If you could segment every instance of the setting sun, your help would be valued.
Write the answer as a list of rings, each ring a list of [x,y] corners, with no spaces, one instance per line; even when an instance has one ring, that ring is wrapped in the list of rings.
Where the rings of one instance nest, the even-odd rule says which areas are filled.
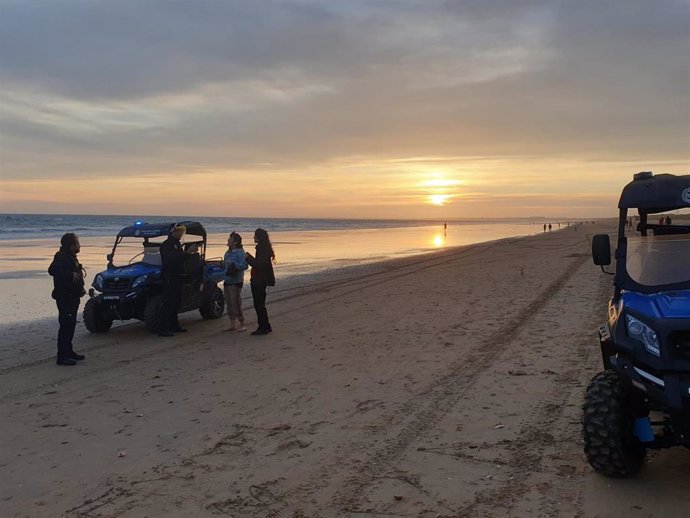
[[[450,199],[451,195],[445,194],[431,194],[429,197],[429,202],[434,205],[439,206],[445,205],[448,201]]]

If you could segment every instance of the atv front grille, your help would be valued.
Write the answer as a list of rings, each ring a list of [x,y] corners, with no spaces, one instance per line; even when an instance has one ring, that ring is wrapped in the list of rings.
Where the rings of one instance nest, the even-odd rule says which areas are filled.
[[[127,290],[130,286],[131,282],[131,279],[125,278],[115,278],[111,279],[106,279],[104,282],[104,290],[121,291]]]
[[[675,331],[669,335],[669,342],[671,349],[678,358],[690,361],[690,330],[684,330],[680,331]]]

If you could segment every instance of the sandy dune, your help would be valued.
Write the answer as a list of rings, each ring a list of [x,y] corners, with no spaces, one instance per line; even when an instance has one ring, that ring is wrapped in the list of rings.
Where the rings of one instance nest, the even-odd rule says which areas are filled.
[[[595,331],[602,321],[611,281],[590,263],[588,235],[602,229],[588,224],[582,228],[443,251],[433,254],[335,272],[268,295],[274,334],[263,338],[223,332],[226,320],[203,322],[191,313],[182,320],[191,332],[168,340],[146,334],[142,324],[122,326],[105,335],[79,335],[81,348],[89,357],[76,368],[60,368],[36,354],[19,353],[6,346],[0,378],[3,423],[0,500],[4,516],[31,517],[329,517],[406,516],[439,517],[483,516],[682,517],[690,507],[690,451],[677,449],[654,454],[637,480],[612,481],[593,474],[582,454],[579,420],[584,386],[601,366]],[[52,354],[51,326],[37,323],[34,339],[51,342],[42,349]]]

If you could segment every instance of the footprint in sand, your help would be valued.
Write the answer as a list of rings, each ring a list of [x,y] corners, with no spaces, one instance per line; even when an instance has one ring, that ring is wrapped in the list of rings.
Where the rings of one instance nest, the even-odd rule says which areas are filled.
[[[361,412],[365,412],[371,410],[375,408],[383,407],[385,405],[382,401],[374,399],[370,399],[372,400],[367,400],[357,403],[356,407],[357,411]]]
[[[291,439],[293,440],[286,441],[279,444],[273,454],[274,455],[286,451],[291,451],[308,448],[311,444],[311,442],[301,440],[297,439]]]

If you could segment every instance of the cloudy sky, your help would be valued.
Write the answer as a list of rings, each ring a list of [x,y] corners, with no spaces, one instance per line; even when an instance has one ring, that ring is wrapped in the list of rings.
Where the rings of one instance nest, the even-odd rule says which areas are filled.
[[[114,0],[0,0],[0,212],[25,212],[314,217],[364,217],[611,216],[621,187],[639,170],[690,174],[690,0],[503,0]]]

